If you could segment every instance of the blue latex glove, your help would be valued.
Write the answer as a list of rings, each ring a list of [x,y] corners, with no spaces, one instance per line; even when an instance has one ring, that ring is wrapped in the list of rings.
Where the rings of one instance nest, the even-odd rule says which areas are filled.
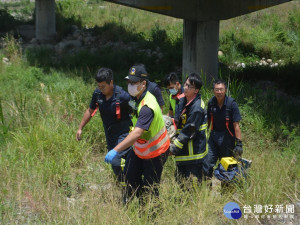
[[[106,154],[105,158],[105,162],[108,163],[112,163],[112,161],[114,158],[118,153],[118,152],[113,149],[111,150]]]

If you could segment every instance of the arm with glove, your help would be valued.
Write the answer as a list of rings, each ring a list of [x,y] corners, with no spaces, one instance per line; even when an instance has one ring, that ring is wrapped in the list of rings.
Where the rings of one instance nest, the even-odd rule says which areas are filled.
[[[111,163],[115,156],[120,152],[126,149],[131,146],[140,138],[144,131],[144,130],[138,127],[135,127],[133,131],[129,133],[129,135],[113,149],[108,152],[105,157],[105,162],[110,163]]]
[[[236,140],[235,146],[233,150],[234,157],[238,158],[242,156],[243,152],[243,148],[241,138],[241,131],[239,126],[239,122],[234,122],[233,124],[235,132]]]
[[[181,130],[179,134],[172,144],[170,146],[170,151],[173,155],[177,155],[181,152],[185,145],[187,145],[190,140],[194,138],[195,135],[197,130],[199,130],[200,124],[202,120],[201,118],[202,114],[197,111],[195,111],[189,115],[185,124]]]

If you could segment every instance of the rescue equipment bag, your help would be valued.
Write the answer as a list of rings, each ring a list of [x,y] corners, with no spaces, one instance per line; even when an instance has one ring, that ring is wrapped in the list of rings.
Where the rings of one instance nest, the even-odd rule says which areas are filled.
[[[229,160],[227,159],[221,158],[221,162],[223,159],[223,163],[220,162],[214,172],[215,177],[222,182],[229,183],[231,182],[236,183],[239,179],[240,178],[247,178],[247,173],[249,168],[251,167],[252,161],[250,160],[245,159],[241,158],[242,159],[238,162],[232,157],[225,157],[228,158],[232,158],[234,159]]]

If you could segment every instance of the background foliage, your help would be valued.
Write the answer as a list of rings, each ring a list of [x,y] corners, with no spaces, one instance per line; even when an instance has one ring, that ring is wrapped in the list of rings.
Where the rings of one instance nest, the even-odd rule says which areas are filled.
[[[171,156],[167,162],[163,173],[159,199],[149,199],[143,206],[135,199],[125,208],[120,202],[121,191],[116,183],[109,165],[104,163],[105,149],[105,139],[101,119],[96,115],[85,128],[82,141],[76,142],[75,137],[76,131],[95,87],[92,77],[96,68],[105,65],[113,68],[117,77],[123,77],[132,63],[137,59],[142,59],[155,79],[160,80],[163,75],[180,65],[182,33],[182,21],[149,13],[96,1],[60,1],[57,5],[58,30],[62,39],[68,32],[68,27],[75,23],[85,29],[91,29],[110,40],[134,41],[149,48],[161,47],[165,55],[164,63],[157,65],[144,55],[127,54],[121,51],[103,50],[105,57],[87,52],[64,56],[60,62],[53,62],[53,53],[46,45],[24,53],[20,40],[14,33],[8,34],[5,29],[0,54],[0,103],[0,224],[100,224],[222,224],[235,223],[225,218],[223,211],[224,205],[231,201],[237,202],[241,207],[254,204],[295,205],[295,219],[241,219],[237,221],[244,224],[276,224],[295,223],[299,217],[299,196],[300,166],[299,99],[281,92],[270,82],[253,82],[243,79],[262,71],[267,78],[278,77],[291,71],[298,71],[299,54],[299,10],[294,10],[300,5],[292,3],[230,20],[221,22],[220,49],[225,53],[219,60],[227,65],[226,70],[222,70],[220,75],[229,80],[229,94],[237,100],[243,117],[241,124],[245,152],[244,157],[253,161],[248,180],[244,184],[233,186],[232,191],[221,191],[219,183],[215,180],[211,189],[204,185],[191,192],[182,191],[174,179],[174,160]],[[236,61],[248,63],[256,61],[262,57],[271,57],[274,61],[281,59],[285,62],[278,70],[273,68],[230,68]],[[4,29],[2,15],[7,18],[24,7],[33,10],[32,2],[24,1],[22,7],[16,3],[3,5],[0,28]],[[210,82],[201,91],[206,103],[212,95]],[[297,83],[299,72],[292,80],[286,84]],[[19,23],[11,19],[12,27]],[[167,93],[163,92],[166,100]]]

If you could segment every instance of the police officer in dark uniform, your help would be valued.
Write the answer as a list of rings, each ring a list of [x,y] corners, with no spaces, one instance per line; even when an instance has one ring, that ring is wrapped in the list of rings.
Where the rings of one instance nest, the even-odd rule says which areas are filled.
[[[215,96],[211,98],[208,104],[208,126],[210,126],[211,131],[209,141],[208,140],[209,151],[207,156],[204,161],[204,167],[205,175],[209,178],[211,178],[213,173],[213,168],[219,158],[219,160],[223,157],[232,157],[230,156],[240,157],[243,152],[241,137],[241,131],[239,125],[239,121],[242,119],[239,110],[237,103],[231,98],[226,95],[227,86],[224,80],[215,80],[213,84],[213,91]]]
[[[90,120],[95,113],[98,107],[101,116],[104,128],[107,146],[108,151],[114,147],[124,139],[125,139],[129,132],[130,126],[132,126],[130,115],[130,111],[131,109],[128,104],[130,100],[130,95],[119,86],[113,84],[113,73],[111,69],[105,68],[100,68],[96,76],[96,80],[98,86],[93,93],[89,108],[86,111],[79,126],[79,128],[76,134],[76,139],[80,140],[83,128]],[[117,177],[118,181],[123,182],[123,178],[121,164],[125,165],[125,159],[128,152],[133,148],[129,147],[127,149],[117,154],[112,163],[112,168],[114,172]]]
[[[180,98],[179,103],[179,109],[176,113],[175,121],[177,121],[178,135],[174,141],[170,146],[170,152],[175,155],[176,165],[176,180],[181,184],[182,179],[193,178],[193,185],[201,183],[203,175],[203,159],[207,154],[207,143],[206,139],[207,133],[207,117],[204,103],[199,92],[202,86],[202,82],[200,77],[198,74],[192,73],[188,77],[184,85],[184,97]]]

